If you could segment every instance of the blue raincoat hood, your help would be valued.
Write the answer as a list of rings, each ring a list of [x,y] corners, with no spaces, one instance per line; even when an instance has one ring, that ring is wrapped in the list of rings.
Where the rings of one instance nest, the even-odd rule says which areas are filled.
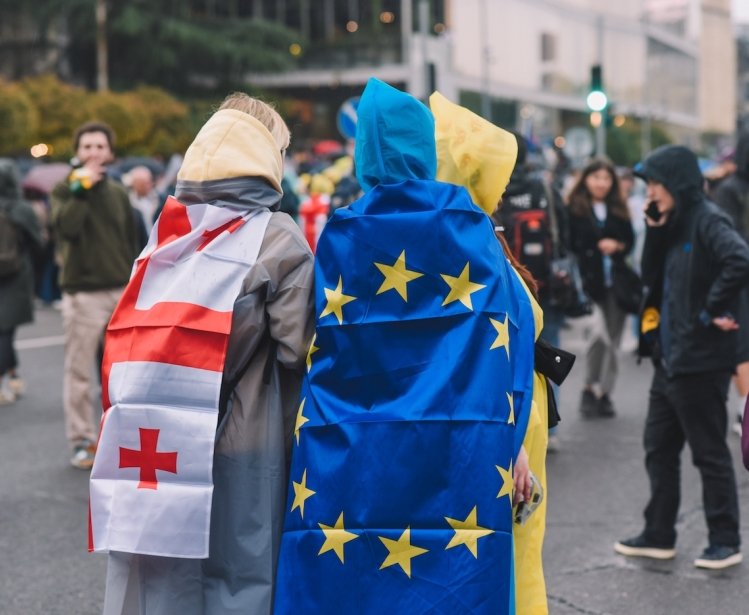
[[[434,118],[427,107],[411,96],[394,88],[375,78],[370,78],[359,103],[355,152],[356,176],[365,192],[380,184],[395,184],[409,179],[424,180],[435,180],[437,166]]]

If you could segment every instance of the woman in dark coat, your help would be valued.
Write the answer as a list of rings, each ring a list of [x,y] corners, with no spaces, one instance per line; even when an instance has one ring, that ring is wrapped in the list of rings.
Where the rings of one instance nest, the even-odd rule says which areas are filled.
[[[17,372],[18,362],[13,344],[16,328],[22,324],[33,321],[33,291],[34,287],[32,254],[42,248],[42,238],[39,224],[31,206],[22,200],[20,183],[17,168],[11,159],[0,159],[0,209],[4,215],[0,215],[0,224],[12,224],[18,237],[20,254],[22,261],[19,271],[0,277],[0,405],[12,403],[23,393],[24,385]]]
[[[609,161],[598,159],[588,164],[568,197],[571,250],[577,255],[586,293],[595,304],[594,317],[596,325],[586,354],[587,364],[586,383],[582,393],[580,411],[585,417],[602,416],[613,417],[615,413],[610,397],[617,375],[617,353],[626,317],[625,311],[618,305],[613,292],[612,266],[614,259],[623,258],[633,248],[634,236],[627,206],[622,198],[615,169]]]

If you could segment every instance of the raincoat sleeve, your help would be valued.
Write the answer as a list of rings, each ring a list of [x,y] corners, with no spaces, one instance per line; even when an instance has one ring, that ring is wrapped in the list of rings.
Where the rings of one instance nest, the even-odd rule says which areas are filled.
[[[248,363],[264,336],[265,329],[276,346],[276,358],[285,368],[298,369],[303,364],[314,329],[314,258],[298,227],[287,214],[275,213],[270,221],[256,262],[245,279],[242,293],[235,304],[231,338],[227,355],[226,377],[232,378],[239,369]]]
[[[270,289],[266,308],[268,315],[271,338],[277,343],[277,360],[287,368],[300,368],[304,361],[314,330],[314,258],[298,227],[288,216],[284,215],[284,224],[288,232],[269,255],[269,259],[278,259],[281,276],[277,285]]]

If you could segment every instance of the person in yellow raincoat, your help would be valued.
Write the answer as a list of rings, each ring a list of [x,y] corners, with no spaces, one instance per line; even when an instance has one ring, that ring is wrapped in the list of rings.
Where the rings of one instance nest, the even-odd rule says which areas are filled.
[[[438,161],[437,179],[466,187],[477,205],[489,215],[496,209],[515,164],[517,145],[514,135],[497,127],[466,109],[450,102],[437,92],[430,97],[430,106],[435,118]],[[542,561],[542,550],[546,521],[546,496],[523,525],[513,523],[515,572],[516,612],[522,615],[543,615],[548,613],[548,609]],[[528,466],[546,492],[546,456],[548,441],[548,383],[543,375],[535,370],[532,408],[523,445]],[[521,453],[514,473],[516,494],[527,498],[530,493],[529,479],[521,461]],[[524,279],[523,280],[533,308],[536,340],[543,327],[543,312]],[[520,278],[524,278],[518,271],[519,265],[510,258]],[[510,255],[505,245],[505,255]]]

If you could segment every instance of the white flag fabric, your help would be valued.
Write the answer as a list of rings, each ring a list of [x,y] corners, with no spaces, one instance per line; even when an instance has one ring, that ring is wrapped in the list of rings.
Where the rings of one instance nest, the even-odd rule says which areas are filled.
[[[212,494],[212,466],[220,390],[234,304],[246,274],[256,261],[271,213],[265,209],[250,213],[204,204],[186,206],[169,197],[108,326],[102,373],[103,416],[90,486],[89,549],[186,558],[207,558]]]

